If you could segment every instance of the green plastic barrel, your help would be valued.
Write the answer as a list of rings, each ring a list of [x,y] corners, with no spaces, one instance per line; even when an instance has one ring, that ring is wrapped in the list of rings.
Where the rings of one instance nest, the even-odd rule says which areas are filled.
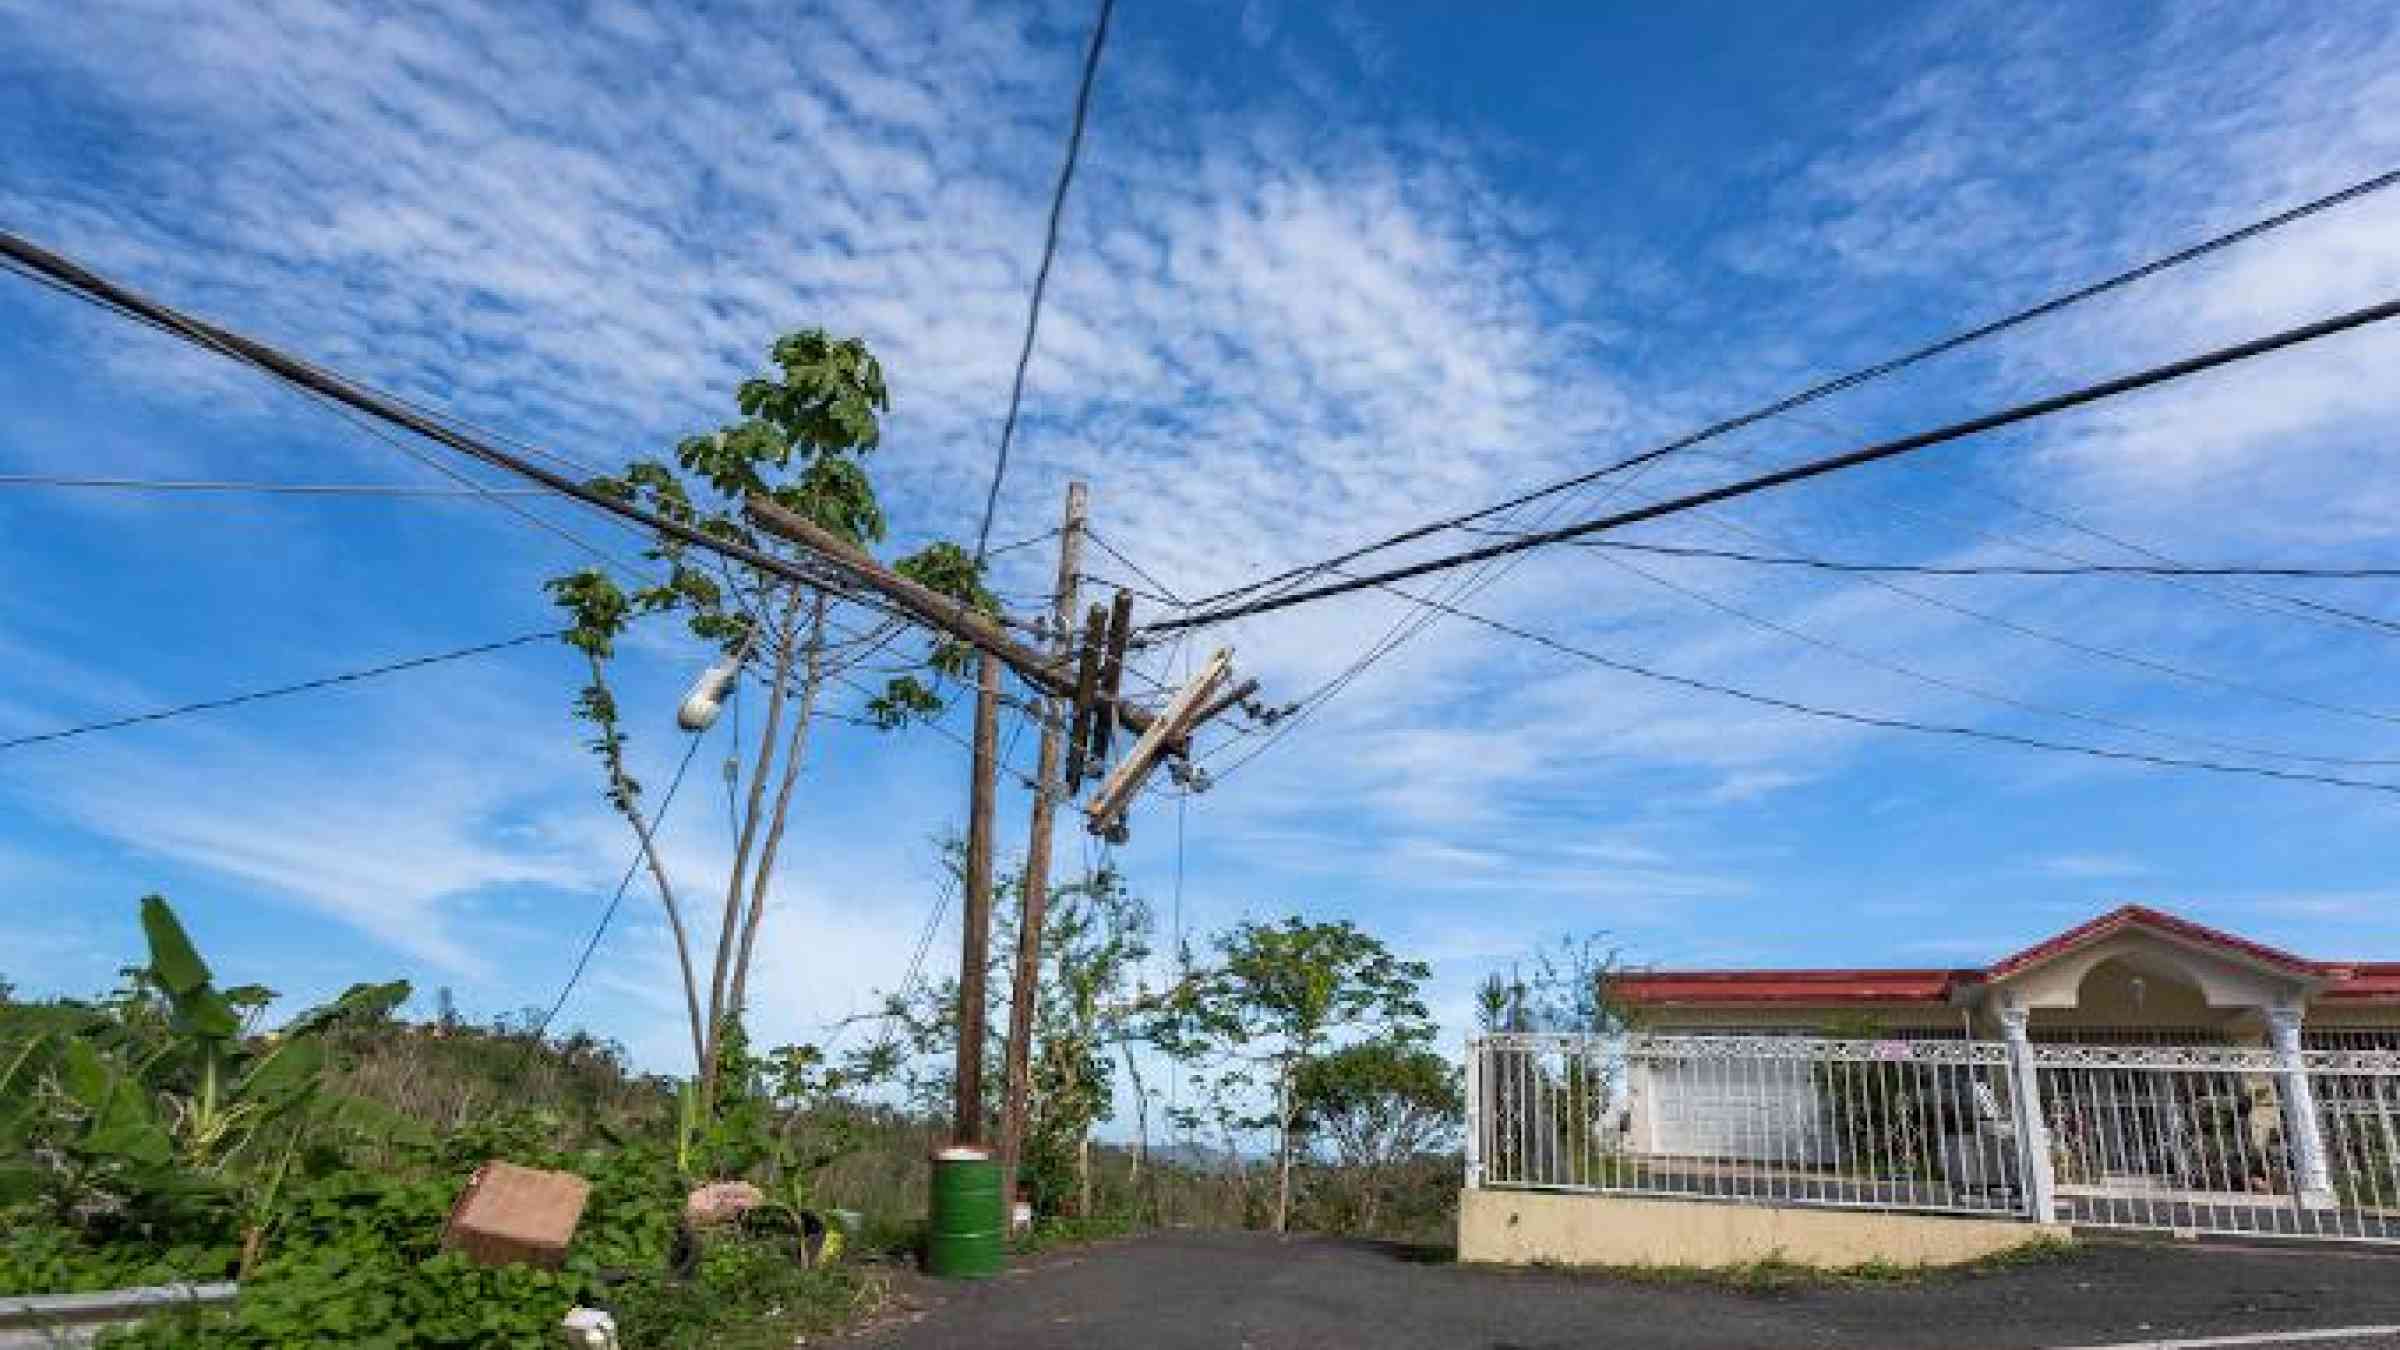
[[[957,1278],[979,1278],[997,1274],[1002,1266],[1005,1230],[1000,1165],[980,1149],[952,1148],[937,1153],[932,1162],[927,1254],[927,1268],[933,1275]]]

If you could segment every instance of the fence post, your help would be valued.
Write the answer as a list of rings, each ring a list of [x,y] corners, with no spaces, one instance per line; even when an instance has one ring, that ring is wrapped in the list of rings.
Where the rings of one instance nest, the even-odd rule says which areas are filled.
[[[2030,1009],[2008,1005],[2000,1010],[2010,1069],[2028,1217],[2036,1222],[2050,1223],[2056,1217],[2055,1184],[2049,1134],[2042,1107],[2037,1070],[2034,1063],[2028,1033]]]
[[[2302,1053],[2301,1032],[2304,1010],[2296,1004],[2279,1003],[2265,1011],[2278,1070],[2287,1137],[2291,1146],[2295,1188],[2304,1206],[2329,1208],[2335,1201],[2315,1101]]]
[[[1470,1035],[1467,1040],[1464,1079],[1464,1092],[1466,1107],[1464,1149],[1464,1185],[1470,1189],[1479,1189],[1484,1181],[1480,1142],[1486,1114],[1482,1091],[1482,1071],[1483,1043],[1480,1037]]]

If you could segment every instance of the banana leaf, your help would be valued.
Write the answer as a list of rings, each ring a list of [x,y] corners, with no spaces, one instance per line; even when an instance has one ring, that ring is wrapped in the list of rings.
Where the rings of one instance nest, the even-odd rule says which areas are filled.
[[[240,1020],[231,1004],[210,983],[211,974],[173,910],[162,897],[154,895],[143,899],[141,921],[151,954],[151,972],[167,995],[173,1012],[171,1024],[176,1030],[207,1038],[231,1038],[240,1032]]]

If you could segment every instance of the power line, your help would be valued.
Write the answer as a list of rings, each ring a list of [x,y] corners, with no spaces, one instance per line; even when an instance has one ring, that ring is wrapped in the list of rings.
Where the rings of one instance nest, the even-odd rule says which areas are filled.
[[[1914,589],[1879,575],[1864,574],[1864,582],[1923,605],[2068,650],[2178,679],[2295,706],[2389,724],[2400,723],[2400,715],[2314,698],[2166,662],[2159,659],[2112,648]],[[1772,540],[1775,536],[1721,513],[1702,509],[1694,514],[1716,527],[1751,539]]]
[[[1283,593],[1148,625],[1153,632],[1214,623],[1289,607],[1573,539],[1877,462],[2149,388],[2400,316],[2400,299],[2393,299],[2080,388],[1925,431],[1571,525],[1526,534],[1511,540],[1360,576],[1345,574],[1342,581]]]
[[[1034,535],[1005,544],[995,546],[988,551],[987,558],[999,556],[1043,542],[1061,533],[1061,527],[1053,526]]]
[[[2378,616],[2283,593],[2260,586],[2229,583],[2221,587],[2180,575],[2156,575],[2152,580],[2217,601],[2280,617],[2302,619],[2328,627],[2369,629],[2388,635],[2395,630],[2391,622]],[[1988,483],[1969,478],[1967,489],[2035,518],[2135,554],[2157,564],[2186,565],[2185,561],[2135,541],[2097,528],[2059,511],[2039,506]],[[2097,560],[2083,554],[1978,525],[1957,521],[1886,496],[1886,504],[1892,510],[2049,558],[2076,564],[2095,564]],[[1815,419],[1785,413],[1785,420],[1839,436],[1850,435]],[[1706,452],[1729,461],[1739,459],[1756,466],[1758,459],[1737,447],[1730,455],[1718,451]]]
[[[1635,455],[1604,468],[1474,513],[1472,518],[1514,510],[1535,499],[1553,496],[1542,516],[1553,517],[1570,498],[1556,494],[1572,488],[1578,496],[1604,476],[1628,469],[1637,478],[1669,454],[1768,416],[1792,417],[1793,408],[2035,318],[2176,263],[2400,181],[2400,170],[2305,205],[2298,210],[2206,243],[2191,250],[1902,357],[1832,380],[1775,404],[1702,430],[1650,453]],[[1351,665],[1305,697],[1266,738],[1217,774],[1220,779],[1259,757],[1289,735],[1368,670],[1430,627],[1439,617],[1438,611],[1421,609],[1396,621],[1386,636],[1360,655]],[[1528,554],[1517,554],[1504,563],[1486,563],[1447,594],[1451,602],[1466,599],[1498,583]],[[1287,592],[1317,573],[1304,567],[1211,597],[1208,603],[1282,583],[1274,593]],[[2293,599],[2292,604],[2302,611],[2315,610],[2353,622],[2373,624],[2375,619],[2318,602]],[[1969,614],[1976,613],[1878,579],[1875,583],[1907,596]],[[1384,545],[1372,545],[1334,560],[1339,563],[1374,551]],[[1610,493],[1616,495],[1632,482],[1629,476]],[[1421,531],[1386,542],[1399,542],[1431,531]],[[2292,702],[2318,707],[2313,700],[2290,698]],[[1231,747],[1227,742],[1210,752],[1212,756]],[[2127,657],[2136,664],[2157,664]]]
[[[1578,547],[1666,556],[1720,560],[1852,574],[1897,574],[1939,576],[1999,576],[2044,577],[2129,575],[2140,576],[2255,576],[2334,580],[2400,578],[2400,566],[2339,567],[2238,564],[2074,564],[2052,565],[1989,564],[1924,564],[1842,561],[1802,555],[1769,555],[1739,550],[1649,543],[1610,539],[1577,539],[1569,542]],[[1474,533],[1503,537],[1522,537],[1524,532],[1473,528]]]
[[[115,287],[69,261],[0,232],[0,257],[10,270],[121,317],[129,318],[235,361],[260,367],[301,397],[324,406],[360,430],[460,485],[462,491],[486,498],[526,522],[601,560],[628,577],[639,578],[641,569],[508,499],[500,490],[480,482],[363,420],[342,404],[356,402],[335,393],[345,385],[362,390],[367,387],[329,370],[266,348]],[[431,417],[391,395],[375,391],[375,396],[423,417]],[[268,355],[299,373],[297,377],[261,359]]]
[[[1816,705],[1730,685],[1659,670],[1604,655],[1554,637],[1378,583],[1379,587],[1411,602],[1439,609],[1443,613],[1611,670],[1670,685],[1710,693],[1805,716],[1880,729],[1960,738],[2093,758],[2230,775],[2249,776],[2400,795],[2400,784],[2251,765],[2192,759],[2046,739],[1953,724],[1921,722]]]
[[[868,563],[830,554],[811,555],[806,563],[778,556],[616,498],[478,438],[355,379],[309,363],[148,298],[98,275],[75,261],[0,230],[0,259],[14,263],[11,269],[69,292],[120,315],[156,327],[192,344],[262,370],[281,381],[542,485],[551,491],[661,535],[744,564],[785,582],[828,590],[851,602],[888,615],[892,610],[840,588],[837,579],[871,580]],[[609,556],[577,539],[579,547]],[[558,528],[535,517],[544,529]]]
[[[0,473],[0,487],[45,487],[91,489],[112,489],[171,493],[251,493],[273,495],[412,498],[428,497],[517,496],[550,495],[542,488],[484,488],[425,486],[394,484],[331,484],[206,480],[167,480],[39,474]]]
[[[1212,606],[1283,583],[1300,581],[1375,553],[1527,504],[1664,457],[2015,328],[2314,215],[2400,184],[2400,168],[2369,178],[2114,275],[1888,359],[1827,380],[1773,402],[1704,427],[1634,455],[1475,510],[1400,532],[1315,564],[1304,565],[1194,601],[1195,606]]]
[[[1610,564],[1711,609],[1773,633],[1907,679],[2026,712],[2099,726],[2162,740],[2255,757],[2351,767],[2389,767],[2400,765],[2400,759],[2317,755],[2256,746],[2159,729],[2107,716],[2054,706],[1925,671],[1783,623],[1662,576],[1620,558],[1607,557]]]
[[[1264,739],[1215,773],[1219,782],[1275,748],[1373,667],[1422,634],[1441,617],[1439,610],[1421,607],[1401,616],[1387,631],[1340,672],[1297,702],[1270,730]],[[1468,599],[1504,579],[1527,555],[1486,563],[1446,592],[1450,603]],[[1567,505],[1588,493],[1594,485],[1585,485],[1549,501],[1535,522],[1546,522]],[[1651,465],[1635,466],[1626,477],[1607,483],[1604,500],[1624,495]],[[1234,741],[1221,742],[1208,753],[1212,758],[1230,748]]]
[[[1020,350],[1015,366],[1010,395],[974,556],[979,567],[986,558],[988,541],[1019,415],[1025,381],[1050,273],[1055,258],[1063,210],[1080,151],[1096,77],[1115,0],[1101,0],[1082,68],[1062,165],[1051,197],[1044,242],[1029,304]]]
[[[197,712],[217,710],[364,680],[507,649],[562,636],[564,630],[547,630],[293,684],[192,703],[0,741],[1,751],[174,718]]]
[[[632,879],[644,858],[644,851],[638,843],[636,852],[627,865],[609,901],[554,1002],[533,1030],[532,1041],[537,1045],[580,981],[619,908]],[[675,797],[688,769],[705,737],[693,735],[673,777],[648,827],[649,834],[654,837]]]
[[[1189,602],[1176,595],[1174,591],[1144,567],[1090,528],[1087,523],[1084,533],[1086,538],[1107,554],[1125,566],[1144,582],[1155,590],[1166,603],[1179,607],[1188,607]]]

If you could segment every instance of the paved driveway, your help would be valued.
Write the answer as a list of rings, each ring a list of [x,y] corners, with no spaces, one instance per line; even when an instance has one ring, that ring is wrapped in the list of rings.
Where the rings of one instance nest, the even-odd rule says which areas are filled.
[[[1051,1254],[992,1281],[960,1283],[907,1278],[899,1320],[864,1334],[865,1344],[896,1350],[1027,1350],[1048,1346],[1134,1350],[1563,1350],[1571,1346],[1659,1350],[1708,1347],[1940,1347],[1944,1350],[2048,1350],[2052,1347],[2207,1345],[2239,1346],[2400,1349],[2400,1252],[2096,1245],[2065,1261],[1892,1285],[1753,1292],[1534,1270],[1463,1268],[1427,1253],[1376,1244],[1243,1233],[1177,1232]]]

